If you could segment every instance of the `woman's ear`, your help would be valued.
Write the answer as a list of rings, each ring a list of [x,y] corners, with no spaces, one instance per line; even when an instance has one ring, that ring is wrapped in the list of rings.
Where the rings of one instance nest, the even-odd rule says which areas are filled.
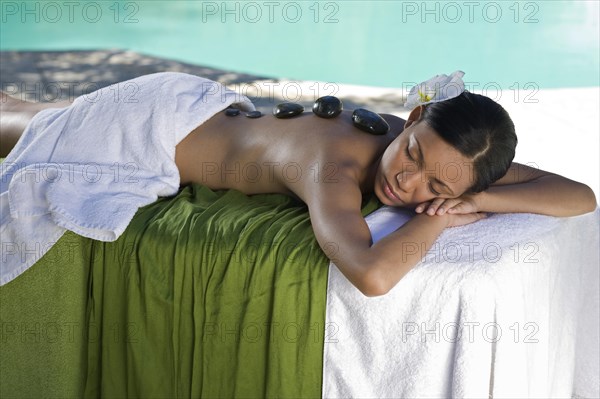
[[[413,109],[410,113],[408,117],[404,126],[405,129],[414,123],[418,122],[420,119],[423,111],[425,107],[425,105],[419,105]]]

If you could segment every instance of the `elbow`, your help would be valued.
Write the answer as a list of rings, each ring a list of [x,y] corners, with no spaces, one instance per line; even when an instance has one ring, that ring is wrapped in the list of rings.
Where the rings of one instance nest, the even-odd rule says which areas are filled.
[[[367,297],[377,297],[385,295],[390,291],[393,287],[379,272],[375,267],[368,269],[361,277],[360,280],[356,286],[363,295]]]
[[[547,213],[552,216],[567,217],[572,217],[594,212],[598,206],[594,191],[588,186],[582,183],[576,182],[577,183],[570,188],[570,196],[567,201],[562,201],[559,210],[555,213]]]
[[[345,275],[348,280],[366,297],[379,297],[388,294],[397,284],[410,268],[405,265],[397,264],[397,260],[389,261],[382,259],[381,254],[365,251],[352,259],[354,260],[353,267],[349,267],[340,269]],[[353,273],[344,273],[345,270],[353,270]]]
[[[598,205],[597,203],[597,199],[593,191],[590,187],[586,186],[589,191],[590,201],[589,207],[588,208],[588,212],[592,212],[595,211]]]
[[[581,210],[581,214],[589,213],[595,211],[597,207],[597,200],[594,191],[588,186],[584,184],[580,184],[582,185],[583,197],[585,198],[585,202]]]

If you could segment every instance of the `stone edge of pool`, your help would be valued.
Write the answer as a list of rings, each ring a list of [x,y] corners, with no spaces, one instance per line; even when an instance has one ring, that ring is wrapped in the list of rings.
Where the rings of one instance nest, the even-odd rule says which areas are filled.
[[[166,71],[184,72],[208,78],[222,83],[249,96],[255,103],[258,109],[268,113],[275,103],[286,101],[298,102],[309,109],[318,96],[334,95],[342,99],[345,109],[351,110],[360,107],[366,108],[376,112],[404,115],[408,112],[403,106],[405,94],[401,89],[385,88],[344,84],[333,82],[319,82],[262,76],[220,69],[208,66],[191,64],[120,49],[103,49],[97,50],[51,51],[0,51],[0,86],[3,90],[27,100],[49,102],[75,97],[105,86],[147,74]],[[62,90],[58,99],[58,89]]]

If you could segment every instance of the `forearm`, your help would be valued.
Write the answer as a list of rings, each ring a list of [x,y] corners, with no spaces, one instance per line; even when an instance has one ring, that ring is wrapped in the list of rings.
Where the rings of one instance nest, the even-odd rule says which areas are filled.
[[[594,193],[588,186],[568,179],[561,176],[552,174],[540,177],[534,180],[522,183],[493,186],[478,195],[478,211],[483,212],[508,213],[532,213],[562,217],[579,215],[593,211],[597,205]]]
[[[418,214],[400,228],[372,245],[365,255],[371,259],[372,266],[370,270],[372,274],[370,281],[378,282],[374,290],[376,295],[383,295],[392,288],[422,259],[438,237],[448,224],[448,215],[441,215],[431,216],[423,214]]]

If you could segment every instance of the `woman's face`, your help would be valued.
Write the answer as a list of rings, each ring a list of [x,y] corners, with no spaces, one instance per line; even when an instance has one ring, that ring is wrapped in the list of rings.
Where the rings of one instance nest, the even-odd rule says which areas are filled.
[[[424,122],[414,123],[409,119],[403,132],[388,146],[381,159],[376,174],[374,192],[382,203],[387,205],[414,208],[420,203],[439,197],[444,198],[457,198],[469,189],[474,182],[472,163],[452,146],[448,144],[433,130]]]

